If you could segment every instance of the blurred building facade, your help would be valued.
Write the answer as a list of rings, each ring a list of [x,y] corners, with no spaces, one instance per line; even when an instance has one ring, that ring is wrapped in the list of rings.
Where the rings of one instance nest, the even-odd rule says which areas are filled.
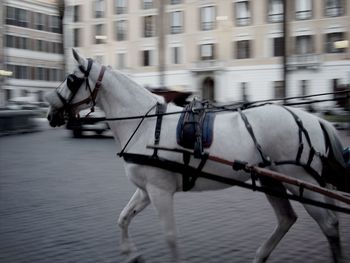
[[[3,18],[3,29],[2,35],[3,39],[2,68],[13,75],[2,78],[4,79],[1,87],[1,100],[3,104],[12,99],[19,98],[30,101],[43,101],[45,92],[58,86],[60,82],[64,79],[63,67],[64,61],[62,39],[62,26],[58,11],[56,0],[2,0]]]
[[[165,55],[164,85],[168,87],[180,87],[186,91],[191,91],[202,97],[218,101],[251,100],[308,94],[332,91],[337,84],[350,83],[350,50],[349,46],[350,18],[350,3],[346,0],[288,0],[288,91],[283,89],[282,42],[283,0],[134,0],[66,0],[64,31],[65,60],[67,64],[67,71],[72,70],[74,63],[71,53],[71,47],[77,48],[83,55],[92,57],[104,64],[108,64],[128,74],[143,86],[158,87],[163,84],[159,81],[159,57]],[[159,3],[164,5],[163,30],[159,30],[157,23],[159,16]],[[159,49],[159,32],[164,32],[165,50]]]

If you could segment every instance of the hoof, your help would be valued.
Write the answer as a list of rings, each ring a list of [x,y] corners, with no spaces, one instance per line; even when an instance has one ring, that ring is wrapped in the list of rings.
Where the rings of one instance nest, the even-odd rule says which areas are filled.
[[[130,263],[145,263],[145,261],[141,255],[135,255],[134,257],[130,257],[127,262]]]
[[[136,248],[133,244],[134,243],[129,242],[125,242],[121,247],[121,253],[125,255],[129,255],[135,253],[137,253],[137,249]]]

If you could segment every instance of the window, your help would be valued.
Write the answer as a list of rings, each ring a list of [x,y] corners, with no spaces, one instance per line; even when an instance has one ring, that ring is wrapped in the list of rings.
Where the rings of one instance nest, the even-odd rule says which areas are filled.
[[[62,33],[61,22],[59,17],[57,16],[51,16],[51,30],[49,31],[56,33]]]
[[[250,24],[251,22],[250,6],[249,5],[250,2],[246,0],[247,1],[239,1],[235,2],[235,11],[236,25],[241,26],[245,26]]]
[[[44,68],[40,67],[36,67],[38,68],[35,68],[35,79],[38,80],[44,80]]]
[[[7,6],[6,11],[6,24],[24,27],[28,27],[28,15],[26,10],[12,7]]]
[[[251,56],[251,41],[249,40],[241,40],[236,42],[236,58],[239,59],[243,59],[250,58]]]
[[[17,79],[28,79],[28,67],[26,66],[19,65],[15,65],[14,68],[14,77]]]
[[[42,40],[36,40],[36,51],[44,52],[42,51],[44,51],[44,41]]]
[[[115,39],[118,41],[122,41],[126,40],[127,36],[127,21],[125,20],[121,20],[119,21],[115,21]]]
[[[104,43],[106,39],[105,30],[104,24],[96,24],[98,25],[94,25],[95,32],[94,39],[94,43],[97,44],[102,44]]]
[[[325,15],[330,17],[339,16],[343,15],[344,11],[344,5],[343,0],[325,0]]]
[[[16,21],[15,16],[15,9],[16,8],[7,6],[6,11],[6,24],[11,25],[15,25]]]
[[[282,0],[268,0],[268,21],[271,22],[279,22],[283,21],[283,4]]]
[[[28,38],[20,37],[15,37],[15,47],[19,49],[29,49],[29,40]]]
[[[73,8],[73,21],[75,22],[79,22],[81,21],[81,17],[79,16],[81,16],[80,9],[81,11],[81,6],[77,5],[76,4]]]
[[[144,66],[149,66],[153,65],[153,51],[151,50],[143,50],[145,51],[141,51],[143,52],[143,57],[142,55],[143,59],[142,64]]]
[[[11,89],[5,89],[5,101],[9,101],[12,97],[11,96]]]
[[[6,47],[13,47],[11,48],[15,47],[14,41],[15,43],[15,37],[10,35],[5,35],[6,39]]]
[[[50,72],[50,77],[52,81],[61,81],[63,77],[63,71],[59,69],[57,69],[53,68],[55,69],[50,69],[51,73]]]
[[[173,64],[181,64],[181,48],[179,47],[172,47],[172,51],[171,62]]]
[[[116,68],[119,69],[125,69],[126,67],[126,61],[125,63],[126,58],[126,54],[124,53],[118,53],[116,56]]]
[[[104,0],[96,0],[92,3],[94,4],[94,9],[93,7],[94,13],[94,17],[96,18],[100,18],[104,17],[105,13],[105,4]]]
[[[283,37],[276,37],[278,38],[273,38],[273,56],[276,57],[283,56],[284,52]]]
[[[339,32],[335,33],[330,33],[326,35],[326,40],[325,47],[326,53],[342,53],[346,52],[346,47],[339,45],[340,44],[344,41],[346,41],[345,36],[346,35],[342,32]]]
[[[309,81],[307,80],[301,80],[300,83],[300,95],[302,96],[306,96],[307,94],[307,89],[309,85],[308,86]]]
[[[200,26],[201,30],[205,31],[206,30],[213,30],[215,27],[215,7],[213,6],[205,6],[207,7],[202,7],[200,10]]]
[[[214,44],[203,44],[201,45],[200,46],[200,60],[211,60],[215,59],[215,55]]]
[[[127,11],[127,1],[125,0],[114,0],[114,9],[115,9],[114,13],[117,14],[125,14]]]
[[[284,81],[274,81],[274,98],[284,98],[285,96]]]
[[[310,35],[304,35],[302,36],[297,36],[295,40],[296,41],[295,46],[295,53],[298,54],[308,54],[313,53],[314,49],[313,44],[313,37]]]
[[[81,30],[80,28],[76,28],[72,31],[74,32],[73,35],[73,45],[74,47],[78,47],[81,46]]]
[[[171,24],[170,32],[171,34],[175,34],[182,33],[183,31],[183,12],[181,11],[170,12],[170,26]]]
[[[170,4],[173,5],[177,4],[181,4],[182,1],[180,0],[170,0]]]
[[[27,11],[22,9],[16,9],[16,17],[18,22],[18,26],[27,27],[28,25],[28,20]]]
[[[51,44],[52,48],[52,52],[55,53],[59,54],[63,54],[63,47],[62,43],[56,42],[52,42]],[[75,40],[72,41],[78,41],[78,43],[73,42],[73,44],[80,44],[82,43],[78,40],[73,39]]]
[[[155,16],[145,16],[143,19],[144,24],[143,22],[144,27],[143,36],[146,37],[154,37],[155,35]]]
[[[297,20],[310,19],[312,14],[312,0],[295,0],[295,17]]]
[[[44,30],[45,28],[45,18],[44,14],[40,13],[35,13],[35,29],[40,30]]]
[[[154,7],[153,4],[153,0],[143,0],[142,3],[142,8],[145,9],[150,9]]]
[[[241,88],[242,100],[244,102],[248,102],[247,86],[247,83],[246,82],[242,82],[241,84]]]

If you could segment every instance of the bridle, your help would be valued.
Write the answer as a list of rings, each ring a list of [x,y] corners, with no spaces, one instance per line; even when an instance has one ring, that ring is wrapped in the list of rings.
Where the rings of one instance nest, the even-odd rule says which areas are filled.
[[[71,96],[67,99],[63,97],[60,93],[58,89],[56,89],[56,93],[58,97],[61,101],[63,105],[62,110],[70,114],[74,114],[74,110],[80,105],[92,103],[91,112],[94,112],[94,108],[96,104],[96,99],[98,92],[101,88],[102,82],[103,77],[106,70],[106,66],[102,65],[98,78],[96,82],[93,90],[91,89],[88,78],[92,67],[93,61],[91,58],[87,58],[88,64],[86,71],[82,65],[79,65],[79,69],[84,75],[84,77],[80,78],[73,74],[69,74],[66,80],[67,86],[71,92]],[[73,103],[72,102],[78,91],[84,82],[86,83],[86,89],[90,91],[90,96],[80,101]]]

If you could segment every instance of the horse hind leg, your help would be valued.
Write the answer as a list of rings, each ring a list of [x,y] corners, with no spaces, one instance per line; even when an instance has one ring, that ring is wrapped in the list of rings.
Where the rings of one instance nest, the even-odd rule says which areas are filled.
[[[137,250],[132,242],[129,237],[128,231],[128,227],[133,217],[134,217],[146,207],[151,202],[146,192],[138,188],[128,203],[124,208],[121,213],[118,220],[118,224],[121,229],[121,249],[122,253],[130,256],[128,261],[134,263],[139,262],[143,262],[141,256],[137,254]]]
[[[258,249],[255,256],[254,263],[260,263],[265,262],[271,253],[275,248],[291,227],[295,222],[297,220],[297,216],[292,207],[289,200],[281,198],[276,197],[266,194],[268,200],[275,212],[277,219],[277,226],[269,237]],[[276,190],[284,193],[287,191],[282,184],[277,182],[268,182],[267,180],[263,180],[266,181],[261,184],[265,186],[272,187]]]

